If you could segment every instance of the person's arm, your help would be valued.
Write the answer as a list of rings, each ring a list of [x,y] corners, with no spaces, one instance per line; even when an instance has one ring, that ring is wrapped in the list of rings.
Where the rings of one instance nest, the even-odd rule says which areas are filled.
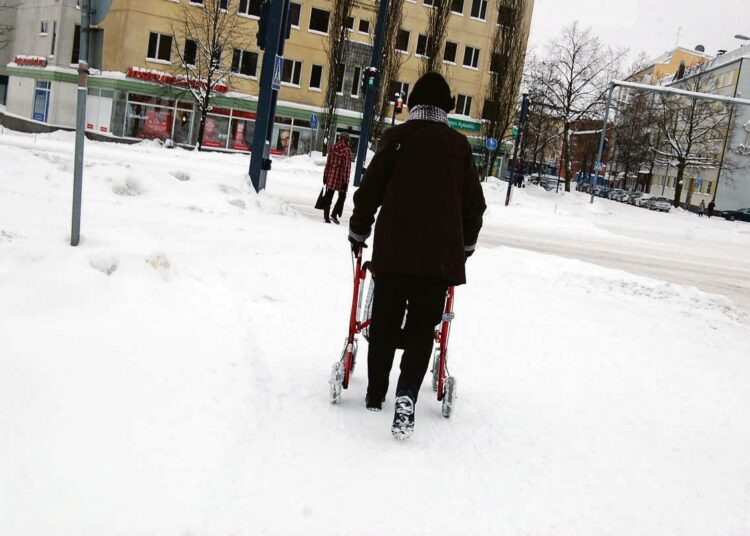
[[[482,188],[480,183],[471,148],[467,140],[467,155],[464,170],[463,205],[463,225],[464,249],[466,257],[470,256],[474,252],[483,221],[483,216],[486,206]]]
[[[382,203],[393,166],[398,146],[388,141],[385,135],[377,151],[372,159],[360,187],[353,196],[354,204],[354,210],[350,219],[349,240],[363,244],[370,236],[376,212]]]

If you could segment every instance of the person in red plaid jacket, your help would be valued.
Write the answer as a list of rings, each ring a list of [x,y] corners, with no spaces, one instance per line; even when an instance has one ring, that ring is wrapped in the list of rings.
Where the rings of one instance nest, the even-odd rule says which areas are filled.
[[[349,135],[344,133],[339,136],[337,141],[331,148],[327,157],[323,181],[326,187],[326,191],[324,197],[324,219],[326,223],[331,223],[340,224],[339,219],[342,215],[351,171],[352,152],[349,146]],[[338,198],[332,212],[330,211],[333,198],[335,192],[339,192]]]

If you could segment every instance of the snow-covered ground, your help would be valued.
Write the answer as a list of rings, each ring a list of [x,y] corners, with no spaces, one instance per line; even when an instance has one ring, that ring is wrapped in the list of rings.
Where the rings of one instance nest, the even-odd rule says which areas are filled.
[[[365,366],[363,358],[340,407],[328,404],[327,376],[344,339],[351,289],[351,266],[345,227],[325,226],[299,207],[304,200],[313,203],[323,171],[305,156],[275,163],[267,192],[256,196],[244,183],[248,157],[166,150],[148,142],[134,147],[87,142],[82,241],[78,249],[69,247],[72,155],[71,134],[29,136],[6,131],[0,135],[0,431],[0,534],[108,535],[408,534],[750,535],[750,334],[748,315],[725,297],[572,259],[492,245],[492,233],[509,226],[537,236],[613,237],[634,247],[659,234],[696,249],[736,251],[750,243],[746,228],[716,220],[697,228],[692,214],[657,215],[575,195],[551,196],[536,190],[517,193],[510,208],[502,207],[503,184],[486,184],[489,207],[484,245],[468,263],[468,286],[459,288],[451,344],[451,370],[458,379],[459,398],[453,418],[443,419],[427,381],[419,402],[415,439],[403,444],[390,437],[392,399],[380,415],[364,410]],[[649,221],[660,216],[664,226],[654,233]]]

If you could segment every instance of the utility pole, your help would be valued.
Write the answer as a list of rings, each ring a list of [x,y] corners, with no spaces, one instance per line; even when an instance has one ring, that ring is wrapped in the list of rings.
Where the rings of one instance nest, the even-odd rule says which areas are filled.
[[[264,52],[261,74],[260,89],[256,119],[256,125],[252,148],[249,175],[256,193],[265,189],[267,172],[271,169],[270,150],[270,141],[273,129],[278,92],[280,88],[280,79],[283,68],[285,42],[289,35],[289,0],[268,0],[263,4],[258,33],[258,45]]]
[[[364,165],[368,144],[370,125],[373,115],[373,107],[378,85],[380,81],[380,70],[382,51],[389,0],[380,0],[378,15],[376,26],[375,38],[371,61],[370,70],[374,69],[375,76],[369,80],[366,88],[366,94],[359,142],[356,161],[354,180],[354,186],[358,187],[361,182]]]
[[[522,101],[518,128],[517,132],[518,132],[514,145],[513,157],[510,164],[510,172],[505,202],[505,206],[509,205],[512,189],[515,179],[515,171],[520,143],[524,135],[525,125],[527,119],[530,100],[528,93],[524,93],[522,96]]]
[[[614,90],[615,88],[615,83],[611,82],[609,86],[607,102],[606,103],[602,127],[597,154],[597,161],[595,167],[596,174],[595,177],[594,185],[598,185],[598,179],[599,173],[603,168],[602,160],[606,136],[608,117]],[[591,192],[590,203],[594,203],[594,187],[592,187]]]

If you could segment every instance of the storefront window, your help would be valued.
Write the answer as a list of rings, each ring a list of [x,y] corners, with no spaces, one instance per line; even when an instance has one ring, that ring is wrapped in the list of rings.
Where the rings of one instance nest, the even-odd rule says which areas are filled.
[[[127,106],[125,122],[125,136],[135,138],[164,140],[171,137],[172,126],[173,122],[173,110],[169,108],[164,108],[142,105],[129,102]]]
[[[229,147],[234,150],[245,151],[251,151],[255,127],[255,113],[234,110],[230,130],[230,140]]]
[[[214,108],[211,114],[206,117],[203,140],[203,146],[213,148],[227,148],[229,135],[229,126],[231,110],[222,108]]]
[[[35,89],[35,92],[33,104],[33,119],[42,122],[47,122],[50,96],[50,89],[51,83],[48,81],[37,81]]]

